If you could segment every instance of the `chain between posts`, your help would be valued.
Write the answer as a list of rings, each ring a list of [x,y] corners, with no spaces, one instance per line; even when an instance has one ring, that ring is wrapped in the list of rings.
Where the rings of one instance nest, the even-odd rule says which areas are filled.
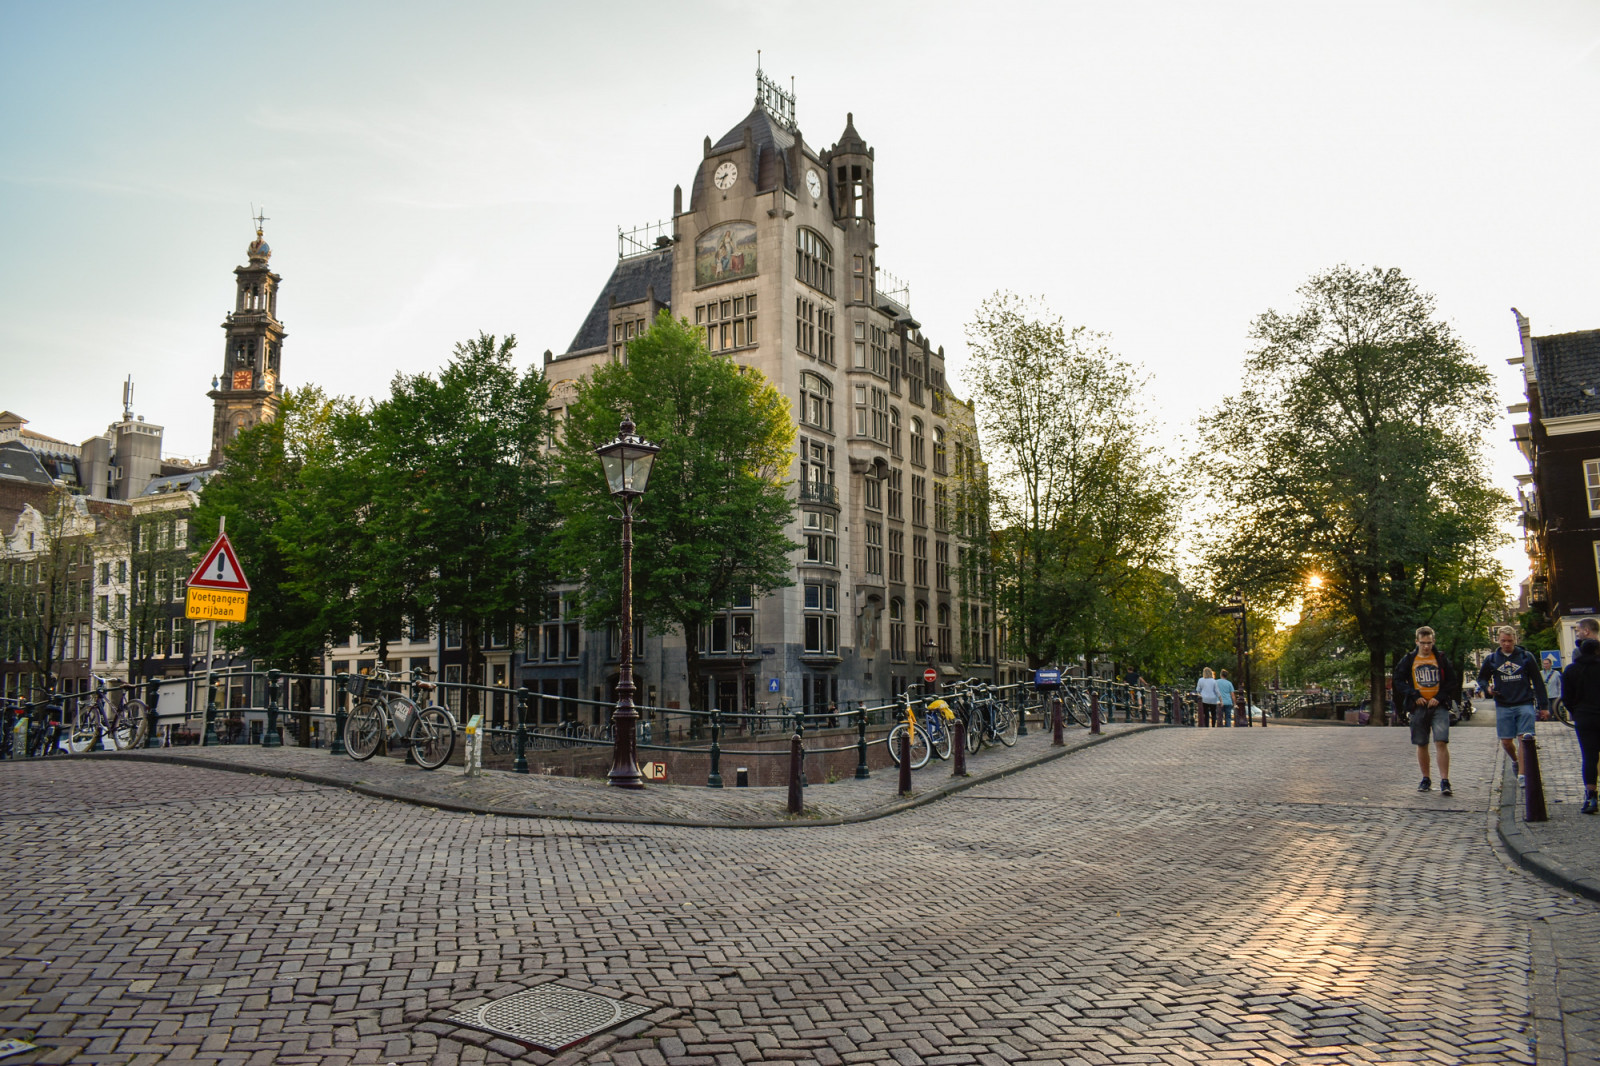
[[[348,689],[350,677],[349,673],[341,672],[335,676],[335,732],[329,751],[329,755],[348,755],[343,739],[348,712]]]

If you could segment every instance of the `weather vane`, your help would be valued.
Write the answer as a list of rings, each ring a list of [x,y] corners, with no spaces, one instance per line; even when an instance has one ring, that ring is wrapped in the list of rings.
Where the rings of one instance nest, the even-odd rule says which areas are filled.
[[[264,222],[270,219],[264,215],[264,205],[259,209],[255,209],[254,205],[251,207],[257,212],[252,216],[256,224],[256,228],[258,237],[262,235],[263,226]]]

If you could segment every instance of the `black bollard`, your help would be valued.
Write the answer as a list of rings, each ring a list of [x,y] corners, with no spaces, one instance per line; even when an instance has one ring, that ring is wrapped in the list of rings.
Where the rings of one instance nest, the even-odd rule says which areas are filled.
[[[157,708],[160,696],[159,689],[159,682],[154,677],[147,682],[147,697],[146,701],[147,711],[146,736],[145,748],[159,748],[163,746],[159,732]]]
[[[344,742],[344,736],[347,713],[349,674],[342,672],[335,676],[335,731],[329,750],[329,755],[348,755]]]
[[[530,773],[526,754],[528,739],[526,726],[527,716],[527,703],[532,691],[526,684],[517,690],[517,728],[515,741],[515,757],[512,772],[522,774]],[[541,696],[540,711],[542,716],[542,698]]]
[[[712,712],[712,735],[710,751],[710,768],[706,787],[719,789],[723,788],[723,780],[720,771],[720,758],[721,754],[720,743],[722,729],[721,722],[721,710],[717,709]]]
[[[910,734],[909,730],[899,737],[900,754],[899,763],[898,792],[899,796],[908,796],[911,791]]]
[[[266,713],[266,727],[263,734],[261,746],[268,748],[282,747],[282,739],[278,719],[280,713],[278,692],[279,686],[279,670],[269,669],[267,679],[268,701]]]
[[[954,756],[952,777],[965,777],[969,776],[966,765],[966,723],[959,714],[951,725],[953,740]]]
[[[215,717],[217,708],[216,697],[216,689],[217,681],[215,672],[207,672],[207,705],[204,713],[205,721],[205,727],[201,742],[203,746],[212,746],[220,743],[220,739],[215,730]]]
[[[1548,815],[1542,785],[1542,778],[1539,766],[1534,734],[1525,734],[1520,738],[1521,768],[1526,782],[1524,790],[1524,821],[1529,823],[1548,821]]]
[[[803,797],[801,780],[803,757],[801,736],[797,731],[791,738],[790,767],[788,785],[788,800],[787,809],[790,814],[798,815],[803,813]]]
[[[867,713],[864,705],[857,709],[858,723],[858,765],[855,772],[855,779],[861,780],[871,778],[867,760],[867,741],[866,737],[867,719]]]
[[[1097,735],[1101,734],[1101,721],[1100,702],[1098,692],[1090,691],[1090,735]]]
[[[1064,737],[1063,708],[1061,697],[1056,697],[1051,700],[1052,727],[1053,733],[1052,746],[1060,747],[1065,745]]]

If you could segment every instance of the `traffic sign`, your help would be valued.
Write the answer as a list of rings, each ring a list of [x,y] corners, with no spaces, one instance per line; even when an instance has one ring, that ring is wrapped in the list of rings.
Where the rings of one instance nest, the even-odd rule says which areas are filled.
[[[667,768],[665,763],[659,762],[647,762],[641,766],[642,776],[648,780],[665,780],[667,775]]]
[[[1061,671],[1056,668],[1042,668],[1035,671],[1035,685],[1039,688],[1056,687],[1060,685]]]
[[[248,593],[236,590],[190,587],[186,594],[186,618],[193,620],[240,622],[245,621]]]
[[[236,556],[225,534],[220,535],[187,583],[189,587],[224,589],[247,592],[251,589],[243,573]]]
[[[933,667],[929,667],[924,671],[923,678],[925,683],[931,684],[935,682],[937,677],[937,672]]]
[[[768,684],[768,691],[771,693],[778,693],[780,690],[780,679],[776,678],[770,678]]]

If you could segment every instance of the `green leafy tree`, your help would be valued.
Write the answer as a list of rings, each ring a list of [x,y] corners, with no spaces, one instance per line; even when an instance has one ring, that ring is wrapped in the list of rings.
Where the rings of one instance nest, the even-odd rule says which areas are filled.
[[[576,388],[560,450],[563,526],[560,542],[564,574],[581,582],[579,608],[591,629],[614,623],[620,614],[621,542],[613,519],[616,509],[594,449],[614,437],[624,413],[632,416],[640,435],[660,445],[646,495],[638,506],[635,533],[633,602],[636,620],[658,633],[677,628],[684,638],[692,708],[707,707],[699,656],[701,627],[745,591],[756,597],[792,583],[789,553],[798,547],[783,532],[794,515],[784,477],[792,457],[795,436],[786,398],[755,370],[709,354],[695,329],[663,311],[649,330],[629,345],[627,362],[604,365]]]
[[[370,506],[359,510],[365,542],[360,569],[376,591],[361,602],[361,612],[385,615],[365,623],[396,630],[402,612],[435,625],[461,627],[470,683],[483,684],[485,638],[491,631],[509,631],[528,618],[551,582],[550,541],[555,519],[547,446],[549,385],[538,369],[518,370],[512,361],[516,338],[481,334],[473,340],[457,344],[452,359],[437,375],[396,375],[389,395],[370,414],[370,447],[361,457],[372,496]],[[468,692],[468,714],[478,706],[475,690]]]
[[[997,599],[1031,668],[1082,656],[1119,653],[1120,623],[1132,598],[1152,589],[1149,572],[1169,567],[1175,524],[1174,502],[1148,434],[1152,425],[1143,408],[1144,374],[1106,347],[1104,337],[1083,327],[1071,328],[1037,302],[1000,292],[985,302],[968,328],[971,361],[968,373],[989,466],[991,520],[998,531],[991,544]]]
[[[1308,575],[1321,574],[1323,607],[1348,623],[1350,637],[1366,651],[1366,675],[1374,706],[1383,706],[1386,664],[1410,644],[1414,627],[1433,617],[1445,622],[1444,607],[1497,575],[1490,558],[1510,503],[1484,476],[1483,438],[1497,410],[1490,376],[1435,314],[1434,301],[1397,270],[1338,267],[1311,278],[1301,289],[1302,307],[1290,314],[1269,311],[1257,319],[1239,391],[1202,422],[1201,482],[1217,507],[1217,523],[1200,536],[1218,588],[1241,591],[1262,610],[1289,609],[1303,596]]]

